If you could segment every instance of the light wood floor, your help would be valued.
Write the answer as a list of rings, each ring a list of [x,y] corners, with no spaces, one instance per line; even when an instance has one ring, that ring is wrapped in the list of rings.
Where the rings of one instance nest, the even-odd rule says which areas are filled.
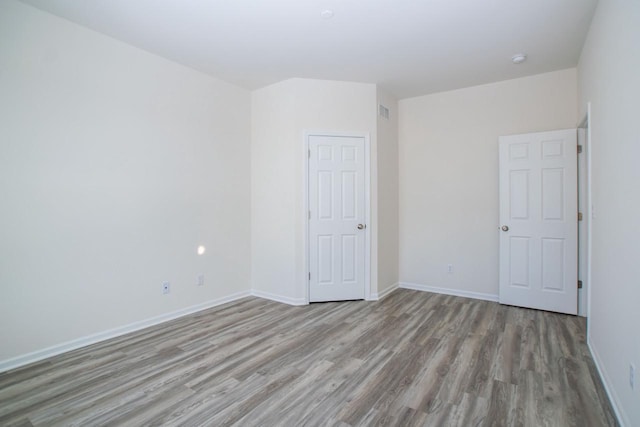
[[[444,426],[608,426],[616,423],[585,343],[585,321],[581,318],[504,306],[489,302],[399,289],[381,302],[344,302],[295,307],[255,298],[248,298],[17,369],[0,375],[0,426],[78,425],[295,426],[415,425]]]

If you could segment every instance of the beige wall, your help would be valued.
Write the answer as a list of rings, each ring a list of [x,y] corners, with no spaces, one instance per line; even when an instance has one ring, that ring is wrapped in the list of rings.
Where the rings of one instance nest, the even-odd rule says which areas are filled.
[[[628,426],[640,426],[640,335],[636,326],[640,324],[640,263],[638,263],[640,235],[638,220],[640,216],[640,142],[638,98],[640,94],[640,1],[600,0],[579,62],[579,104],[581,119],[586,113],[586,104],[591,101],[592,173],[592,201],[594,213],[592,220],[592,267],[591,304],[589,322],[589,342],[621,421]],[[632,362],[636,368],[636,390],[632,391],[629,384],[629,366]]]
[[[249,92],[93,32],[17,2],[0,1],[0,195],[0,362],[52,346],[249,290],[250,223],[250,96]],[[172,293],[163,296],[161,286],[164,280],[171,281]],[[196,286],[197,275],[205,274],[205,287]],[[195,248],[202,243],[208,250],[199,258]]]
[[[400,192],[400,282],[422,286],[443,288],[476,297],[496,298],[498,291],[498,136],[505,135],[576,127],[577,118],[576,109],[577,86],[575,68],[545,74],[403,100],[399,102]],[[453,264],[454,272],[447,274],[447,264]]]
[[[382,104],[390,109],[390,116],[388,120],[377,115],[377,166],[378,183],[377,187],[378,201],[378,243],[377,247],[378,261],[378,294],[383,294],[397,284],[399,275],[398,266],[398,245],[399,207],[398,186],[399,174],[398,151],[398,101],[391,95],[378,87],[377,92],[378,104]]]
[[[297,292],[296,240],[295,217],[297,210],[295,181],[300,178],[296,173],[296,163],[302,162],[297,146],[302,144],[302,137],[297,134],[294,123],[296,101],[294,81],[289,80],[252,92],[251,143],[251,251],[252,255],[251,272],[252,288],[256,291],[273,297],[278,296],[291,303],[301,303],[302,296]]]
[[[376,86],[371,84],[303,79],[292,79],[252,92],[252,287],[260,295],[298,304],[305,303],[307,276],[304,259],[304,162],[305,158],[303,134],[305,130],[370,134],[373,161],[376,148]],[[375,177],[372,177],[372,213],[376,211],[376,200],[374,192]],[[372,271],[372,284],[374,293],[377,285]],[[375,251],[372,247],[372,258]]]

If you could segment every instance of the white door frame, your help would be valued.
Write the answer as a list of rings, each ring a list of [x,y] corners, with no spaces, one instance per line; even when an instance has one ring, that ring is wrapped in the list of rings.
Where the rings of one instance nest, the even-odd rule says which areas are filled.
[[[577,127],[580,128],[586,128],[585,141],[583,141],[583,155],[586,156],[584,161],[578,164],[584,167],[578,169],[579,174],[578,178],[580,182],[586,182],[584,205],[587,209],[583,213],[583,221],[585,221],[586,236],[579,236],[582,253],[586,253],[585,267],[583,270],[584,277],[581,277],[583,284],[582,300],[583,306],[577,315],[588,317],[590,316],[591,308],[591,274],[592,252],[592,222],[593,217],[592,186],[592,150],[591,129],[592,125],[591,114],[591,103],[588,102],[586,108],[586,114],[584,118]],[[589,322],[587,322],[587,330],[589,327]]]
[[[371,223],[371,196],[370,192],[371,172],[371,155],[370,138],[369,133],[336,132],[318,131],[303,131],[303,138],[304,149],[303,154],[303,176],[304,187],[303,191],[304,243],[304,251],[303,255],[305,268],[303,280],[304,280],[305,298],[306,303],[309,304],[310,300],[309,282],[310,263],[309,250],[310,250],[309,227],[309,149],[309,137],[314,136],[347,137],[363,138],[364,142],[365,170],[365,216],[366,226],[364,235],[365,243],[365,271],[364,275],[365,287],[364,291],[365,300],[371,300],[371,238],[373,227]]]

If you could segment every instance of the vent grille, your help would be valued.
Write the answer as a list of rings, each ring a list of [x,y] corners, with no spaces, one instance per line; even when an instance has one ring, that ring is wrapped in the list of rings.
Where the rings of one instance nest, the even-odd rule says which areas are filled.
[[[388,120],[389,118],[389,108],[388,108],[381,104],[379,104],[379,115],[384,118]]]

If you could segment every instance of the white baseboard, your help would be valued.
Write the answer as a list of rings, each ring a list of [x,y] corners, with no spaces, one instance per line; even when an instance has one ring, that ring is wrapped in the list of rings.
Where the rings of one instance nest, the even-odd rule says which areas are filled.
[[[371,296],[369,300],[374,300],[372,301],[381,300],[392,293],[395,290],[399,287],[399,283],[397,282],[390,286],[379,293],[372,293]]]
[[[154,317],[109,330],[72,340],[43,349],[2,361],[0,361],[0,372],[7,371],[16,368],[83,347],[139,330],[207,309],[252,295],[249,291],[243,291],[220,298]]]
[[[308,305],[308,302],[303,298],[299,298],[299,299],[287,297],[266,292],[253,289],[251,291],[251,295],[254,296],[286,304],[296,306],[304,305]]]
[[[611,381],[605,369],[604,368],[599,355],[589,336],[587,338],[587,344],[592,356],[594,363],[599,374],[605,390],[615,414],[618,422],[621,427],[630,426],[630,422],[620,403],[620,401],[614,388],[610,387]]]
[[[495,302],[499,302],[499,296],[494,294],[489,294],[455,289],[436,287],[427,285],[403,282],[399,282],[399,287],[401,288],[422,291],[436,293],[469,298],[490,301]]]

